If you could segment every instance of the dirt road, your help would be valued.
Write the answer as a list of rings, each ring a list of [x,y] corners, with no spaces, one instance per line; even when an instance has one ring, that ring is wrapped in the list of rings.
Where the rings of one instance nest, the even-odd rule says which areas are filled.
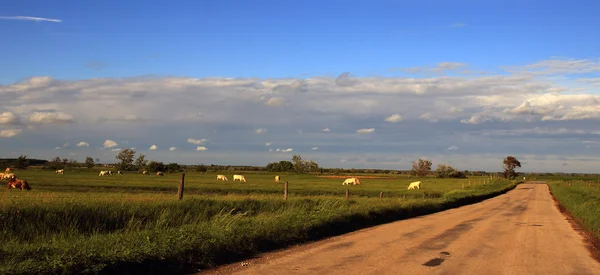
[[[546,184],[539,183],[522,184],[506,194],[479,203],[429,215],[383,225],[278,252],[270,253],[245,261],[248,265],[237,263],[200,274],[409,274],[481,274],[485,275],[500,274],[600,274],[600,264],[591,257],[582,239],[556,207]]]

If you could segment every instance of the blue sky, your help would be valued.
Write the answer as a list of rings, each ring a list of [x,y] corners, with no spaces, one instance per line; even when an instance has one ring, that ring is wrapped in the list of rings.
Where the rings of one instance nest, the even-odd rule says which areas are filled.
[[[600,29],[599,2],[595,1],[168,1],[13,1],[2,5],[0,12],[0,76],[0,131],[5,131],[0,146],[51,158],[57,154],[82,158],[81,154],[98,154],[108,162],[114,157],[102,142],[113,139],[121,147],[147,148],[154,143],[160,149],[179,148],[157,156],[180,162],[199,162],[197,152],[204,153],[202,162],[230,161],[242,164],[257,164],[283,157],[275,150],[293,148],[295,152],[314,156],[328,166],[364,166],[408,168],[411,158],[423,156],[447,162],[481,158],[463,169],[497,169],[494,160],[510,149],[532,160],[533,169],[571,169],[562,158],[571,158],[572,166],[596,147],[598,107],[599,36],[594,34]],[[186,102],[174,114],[161,110],[170,105],[155,103],[156,97],[176,106],[175,98]],[[188,137],[205,138],[211,143],[207,151],[193,151],[199,145],[187,142]],[[87,126],[94,123],[108,124],[111,130],[99,131]],[[47,98],[49,94],[72,97],[70,101]],[[280,140],[278,149],[263,145],[272,140]],[[563,137],[580,147],[561,146]],[[492,150],[482,149],[497,143],[501,139],[505,144]],[[182,134],[181,138],[163,134],[166,129]],[[246,157],[236,157],[231,150],[247,151]],[[357,134],[355,130],[375,128],[374,132]],[[529,145],[534,143],[552,146],[548,150]],[[330,108],[330,104],[346,104],[344,108]],[[343,85],[335,81],[339,77],[351,84]],[[419,135],[432,137],[426,144]],[[191,147],[191,152],[181,152],[183,146]],[[74,146],[83,140],[89,147]],[[269,129],[261,134],[254,132],[259,128]],[[400,118],[384,120],[397,113]],[[541,139],[531,142],[529,134]],[[535,67],[535,74],[525,72]],[[347,110],[361,105],[361,110]],[[401,153],[406,159],[396,160]]]

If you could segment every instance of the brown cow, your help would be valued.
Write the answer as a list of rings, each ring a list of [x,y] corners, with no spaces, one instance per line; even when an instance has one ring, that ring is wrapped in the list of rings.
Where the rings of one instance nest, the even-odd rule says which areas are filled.
[[[12,189],[30,190],[32,189],[26,180],[21,180],[14,178],[13,178],[8,182],[7,187],[7,189]]]

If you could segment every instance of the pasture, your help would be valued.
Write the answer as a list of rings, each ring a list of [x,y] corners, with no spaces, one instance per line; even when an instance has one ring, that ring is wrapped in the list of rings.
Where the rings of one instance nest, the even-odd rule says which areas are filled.
[[[179,174],[145,175],[130,172],[123,175],[99,176],[96,170],[81,169],[58,174],[51,171],[24,170],[15,172],[19,178],[27,180],[33,189],[29,191],[15,190],[0,192],[0,273],[5,274],[134,272],[145,273],[185,273],[250,256],[256,253],[343,233],[377,224],[434,212],[478,201],[511,190],[517,183],[499,179],[481,185],[485,177],[473,177],[466,179],[411,178],[394,175],[360,177],[360,185],[342,186],[343,178],[332,178],[310,175],[280,174],[282,183],[274,183],[274,173],[235,173],[245,175],[247,183],[233,182],[233,173],[219,173],[228,176],[229,181],[216,181],[216,174],[186,173],[184,198],[180,202],[176,197]],[[408,184],[417,180],[423,181],[420,190],[407,190]],[[289,181],[289,200],[283,200],[283,184]],[[350,199],[345,198],[346,189],[350,189]],[[384,199],[378,199],[381,191]]]

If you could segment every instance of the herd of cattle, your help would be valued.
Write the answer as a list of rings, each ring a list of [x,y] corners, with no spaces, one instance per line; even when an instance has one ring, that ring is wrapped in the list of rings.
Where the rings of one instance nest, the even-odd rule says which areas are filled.
[[[3,180],[8,180],[7,188],[11,189],[32,190],[28,183],[24,180],[19,180],[15,174],[11,172],[11,168],[6,168],[5,172],[0,174],[0,178]],[[348,178],[343,181],[342,185],[360,185],[360,180],[355,177],[351,178]],[[416,181],[410,183],[407,190],[420,189],[421,185],[421,181]],[[247,182],[244,175],[235,174],[233,177],[233,181]],[[99,176],[106,176],[113,175],[113,172],[109,170],[103,170],[99,172]],[[228,178],[224,175],[217,175],[216,180],[228,181]],[[64,174],[64,169],[60,169],[55,171],[56,174]],[[280,182],[280,176],[276,174],[275,179],[276,183]],[[164,176],[163,172],[156,172],[156,176]],[[142,171],[141,173],[144,175],[149,175],[149,171]],[[117,175],[123,175],[122,171],[117,171]]]

